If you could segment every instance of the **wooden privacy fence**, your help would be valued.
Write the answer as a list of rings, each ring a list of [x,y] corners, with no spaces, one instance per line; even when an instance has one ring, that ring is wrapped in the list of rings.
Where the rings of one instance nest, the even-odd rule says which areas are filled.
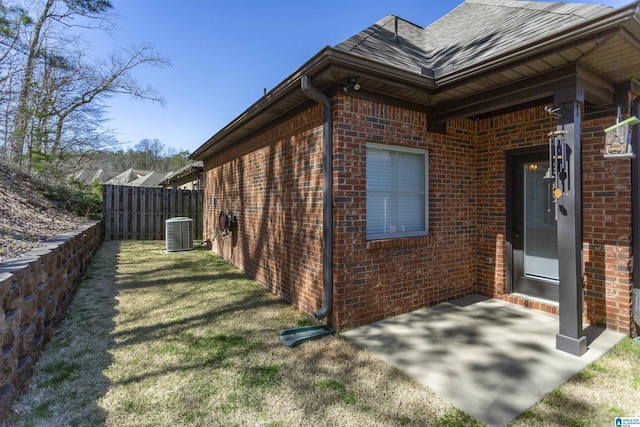
[[[203,190],[181,190],[173,189],[127,186],[103,185],[103,208],[105,240],[165,240],[165,220],[177,217],[187,217],[193,220],[194,239],[202,239],[203,197]]]

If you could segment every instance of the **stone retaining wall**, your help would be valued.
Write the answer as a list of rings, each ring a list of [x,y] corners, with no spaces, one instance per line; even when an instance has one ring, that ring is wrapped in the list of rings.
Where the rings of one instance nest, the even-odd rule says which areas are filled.
[[[0,263],[0,423],[6,416],[14,399],[21,390],[25,388],[32,375],[34,365],[56,328],[60,324],[80,282],[103,239],[102,222],[96,221],[74,232],[59,235],[44,242],[43,247],[30,251],[23,256]]]

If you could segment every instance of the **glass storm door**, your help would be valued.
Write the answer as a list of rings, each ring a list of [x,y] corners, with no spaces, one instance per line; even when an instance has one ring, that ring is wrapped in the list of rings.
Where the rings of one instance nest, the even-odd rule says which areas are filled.
[[[510,235],[512,251],[511,263],[512,291],[549,300],[558,301],[558,283],[559,275],[556,210],[552,194],[554,181],[543,179],[548,167],[548,160],[545,153],[534,153],[511,157],[511,202],[509,208],[512,214]]]

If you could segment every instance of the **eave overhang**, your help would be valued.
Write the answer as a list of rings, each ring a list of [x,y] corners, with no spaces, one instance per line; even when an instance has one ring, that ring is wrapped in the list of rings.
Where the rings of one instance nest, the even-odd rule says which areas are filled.
[[[467,80],[487,72],[494,71],[503,67],[513,67],[517,64],[531,61],[554,52],[559,52],[578,44],[582,44],[586,41],[598,39],[625,29],[637,40],[640,40],[640,28],[638,24],[640,16],[640,1],[616,10],[608,14],[591,21],[588,21],[541,39],[519,45],[507,52],[480,62],[474,63],[451,72],[447,72],[446,68],[438,70],[434,73],[438,87],[443,87]]]
[[[605,105],[613,101],[614,86],[621,83],[640,80],[640,1],[544,38],[525,43],[488,59],[456,69],[426,70],[419,74],[327,46],[218,132],[191,154],[190,159],[204,160],[232,144],[241,141],[309,101],[300,88],[302,76],[309,75],[318,89],[327,93],[342,85],[350,77],[357,77],[363,89],[360,94],[382,95],[429,108],[435,113],[429,119],[442,122],[459,117],[470,117],[549,97],[550,93],[563,85],[580,84],[586,92],[585,99],[597,105]]]
[[[584,100],[596,105],[607,105],[613,102],[614,86],[640,78],[640,1],[543,39],[521,45],[501,55],[446,73],[442,70],[435,72],[436,84],[433,100],[435,114],[430,118],[441,123],[454,118],[475,116],[545,98],[564,84],[579,84],[585,92]],[[575,70],[561,78],[565,81],[558,81],[558,75],[571,70]]]
[[[200,147],[189,156],[191,159],[202,160],[244,138],[308,101],[308,97],[302,92],[300,83],[303,76],[308,75],[312,78],[314,86],[323,91],[328,91],[332,88],[344,83],[349,76],[357,76],[360,81],[366,80],[369,90],[387,93],[402,91],[417,103],[428,104],[435,85],[434,79],[362,57],[344,52],[327,46],[277,86],[266,94],[231,122],[210,138]]]
[[[197,162],[186,166],[166,176],[164,180],[159,183],[163,186],[170,185],[182,185],[188,182],[196,180],[203,171],[203,166],[202,162]]]

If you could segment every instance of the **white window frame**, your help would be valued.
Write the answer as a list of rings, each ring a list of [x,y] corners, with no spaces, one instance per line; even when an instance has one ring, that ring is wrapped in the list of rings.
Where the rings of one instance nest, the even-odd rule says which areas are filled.
[[[397,230],[393,232],[389,231],[384,233],[370,233],[368,225],[367,226],[366,236],[367,240],[372,240],[393,239],[407,237],[425,236],[429,234],[429,196],[428,192],[429,176],[429,161],[428,150],[424,149],[409,147],[368,142],[366,146],[368,155],[368,149],[373,149],[384,150],[392,152],[402,152],[424,155],[424,197],[424,230],[409,232],[403,232]],[[366,193],[369,198],[369,182],[367,178]],[[398,192],[397,185],[394,191]],[[367,211],[367,222],[369,217]]]

